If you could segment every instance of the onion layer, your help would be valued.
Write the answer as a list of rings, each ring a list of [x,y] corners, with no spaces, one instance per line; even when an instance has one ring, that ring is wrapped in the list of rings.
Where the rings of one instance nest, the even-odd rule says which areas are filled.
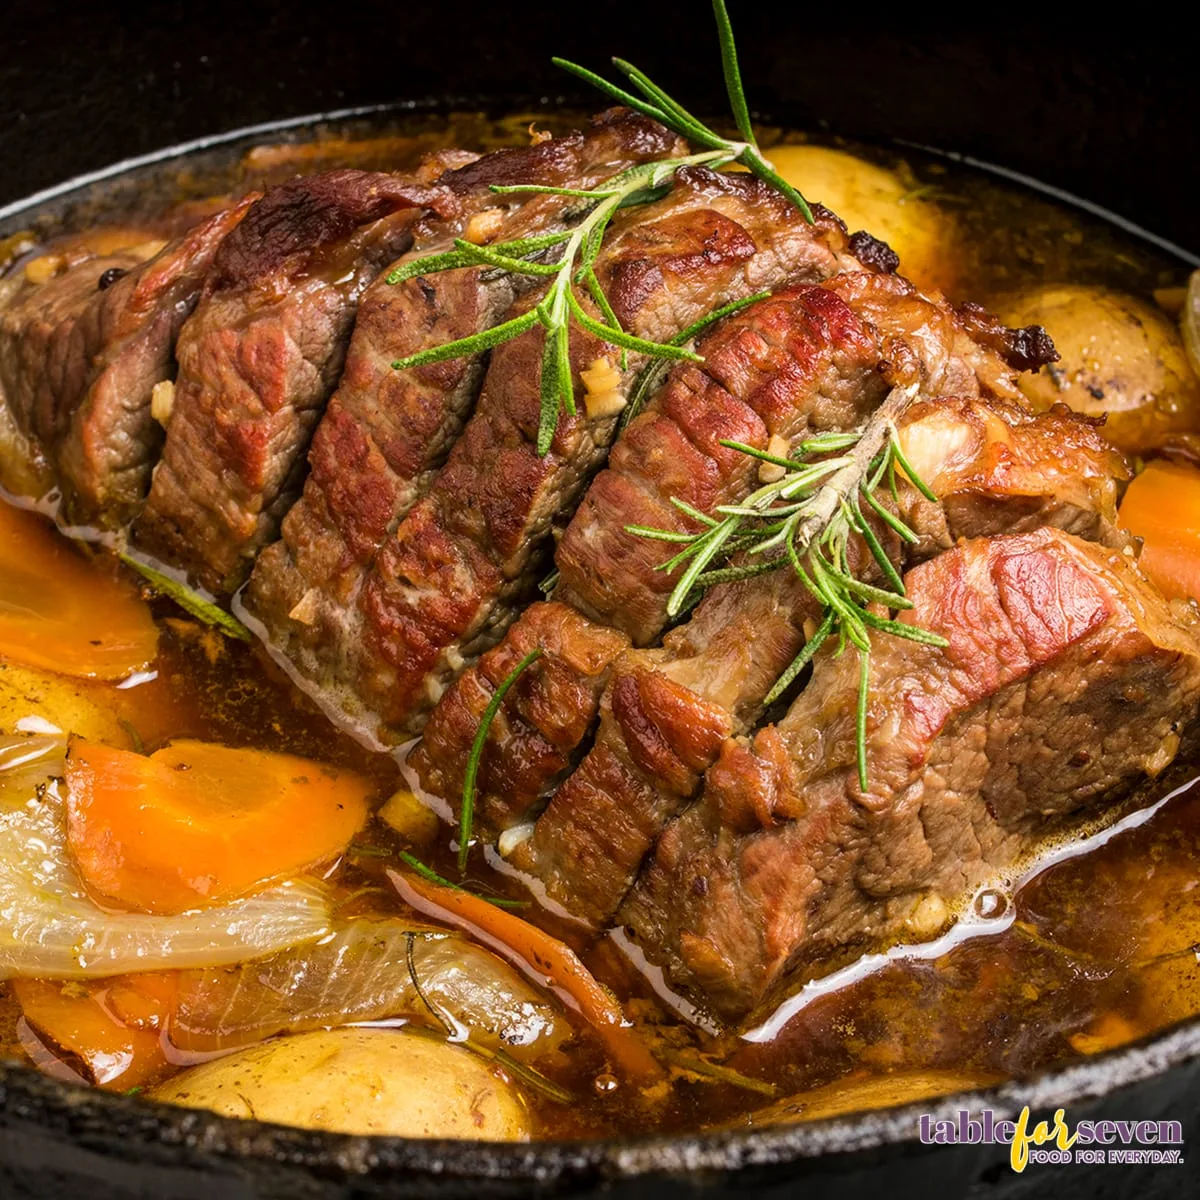
[[[323,888],[312,882],[289,882],[244,899],[175,917],[106,911],[89,899],[67,858],[61,802],[52,787],[42,799],[0,816],[0,979],[16,976],[51,978],[88,978],[162,969],[225,965],[262,957],[327,934],[331,917]]]

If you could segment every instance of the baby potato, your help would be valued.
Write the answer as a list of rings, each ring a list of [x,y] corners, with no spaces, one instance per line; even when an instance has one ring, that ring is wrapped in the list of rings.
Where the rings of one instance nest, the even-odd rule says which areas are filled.
[[[913,189],[894,172],[840,150],[814,145],[784,145],[772,148],[768,154],[778,172],[810,200],[819,202],[842,218],[852,233],[861,229],[886,242],[900,257],[900,272],[923,288],[952,289],[957,275],[954,232],[951,217],[932,201],[913,194]]]
[[[1043,409],[1062,401],[1078,412],[1093,416],[1108,415],[1104,432],[1119,448],[1139,454],[1159,448],[1174,434],[1200,430],[1200,384],[1190,368],[1179,331],[1162,312],[1134,297],[1104,288],[1053,284],[1023,292],[997,305],[1001,319],[1014,327],[1040,323],[1050,334],[1061,356],[1060,361],[1019,379],[1020,386],[1034,405]]]
[[[8,734],[16,732],[39,733],[55,728],[65,733],[75,732],[90,739],[122,747],[129,744],[128,732],[122,726],[110,693],[101,686],[0,659],[0,733]]]
[[[531,1136],[530,1120],[516,1091],[484,1061],[465,1049],[411,1032],[385,1029],[343,1029],[283,1037],[190,1069],[158,1086],[149,1094],[157,1100],[188,1107],[210,1109],[223,1115],[335,1132],[425,1138],[456,1138],[523,1142]]]

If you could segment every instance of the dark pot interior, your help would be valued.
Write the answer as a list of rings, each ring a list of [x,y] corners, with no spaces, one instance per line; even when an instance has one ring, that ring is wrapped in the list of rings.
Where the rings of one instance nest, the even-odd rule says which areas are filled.
[[[23,1068],[0,1067],[0,1195],[16,1197],[319,1197],[581,1195],[788,1194],[813,1183],[842,1195],[1027,1195],[1176,1194],[1198,1175],[1186,1160],[1180,1167],[1038,1167],[1016,1176],[1002,1147],[925,1148],[915,1140],[918,1112],[990,1107],[1002,1114],[1067,1107],[1072,1122],[1089,1117],[1181,1120],[1187,1137],[1200,1135],[1200,1023],[1195,1023],[1038,1079],[925,1105],[783,1128],[660,1141],[503,1147],[358,1139],[283,1130],[66,1087]],[[724,111],[715,42],[703,0],[653,6],[597,0],[585,8],[543,4],[405,7],[368,0],[345,12],[313,4],[272,5],[250,0],[124,5],[119,9],[18,0],[5,8],[0,90],[7,116],[0,134],[0,229],[18,227],[31,213],[22,198],[118,162],[191,140],[312,113],[392,104],[525,106],[592,101],[549,65],[554,52],[598,66],[612,52],[628,53],[701,111]],[[880,142],[897,140],[968,155],[1087,198],[1196,256],[1194,141],[1184,122],[1200,108],[1200,82],[1187,38],[1163,26],[1155,36],[1020,11],[996,27],[947,30],[930,15],[880,18],[732,1],[752,104],[773,120]],[[46,198],[34,211],[57,216],[81,199],[110,195],[120,179]],[[204,152],[216,163],[235,143]]]

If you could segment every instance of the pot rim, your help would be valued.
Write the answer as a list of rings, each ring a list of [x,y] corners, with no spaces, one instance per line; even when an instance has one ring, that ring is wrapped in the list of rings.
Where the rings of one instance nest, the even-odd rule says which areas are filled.
[[[1200,1062],[1200,1017],[1194,1017],[1143,1039],[1082,1060],[997,1084],[893,1107],[788,1124],[636,1138],[510,1143],[340,1134],[258,1122],[58,1081],[22,1063],[0,1061],[0,1114],[34,1125],[102,1135],[105,1123],[118,1128],[124,1146],[185,1146],[216,1160],[255,1160],[328,1171],[332,1166],[350,1176],[403,1171],[450,1179],[542,1182],[579,1173],[624,1178],[655,1174],[728,1171],[905,1146],[919,1148],[918,1118],[954,1119],[962,1108],[974,1114],[987,1107],[1000,1119],[1014,1119],[1026,1105],[1033,1114],[1111,1098],[1130,1088]]]
[[[429,94],[416,98],[315,112],[250,124],[158,148],[73,177],[0,206],[0,236],[10,231],[18,219],[97,185],[116,180],[122,176],[201,153],[226,148],[261,137],[341,122],[362,121],[396,115],[456,111],[509,112],[531,107],[575,107],[585,110],[596,107],[596,94],[566,90],[550,94],[518,93],[461,93]],[[906,149],[945,159],[991,175],[1097,217],[1193,267],[1200,267],[1200,256],[1108,208],[1032,176],[962,152],[898,138],[887,143],[901,150]],[[752,117],[777,125],[788,125],[786,112],[755,109]]]

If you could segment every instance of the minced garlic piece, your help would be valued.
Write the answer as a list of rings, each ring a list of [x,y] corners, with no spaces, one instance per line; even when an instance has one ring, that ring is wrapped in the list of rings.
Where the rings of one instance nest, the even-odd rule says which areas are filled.
[[[760,482],[765,484],[777,482],[785,477],[786,468],[777,464],[764,461],[760,461],[758,475]],[[777,434],[772,436],[766,449],[767,453],[780,458],[787,457],[790,449],[788,440]]]
[[[528,822],[511,827],[500,834],[497,843],[497,850],[503,858],[507,858],[523,843],[533,836],[535,827],[533,822]]]
[[[579,373],[585,388],[584,404],[589,418],[596,419],[615,415],[625,407],[627,400],[621,389],[622,382],[621,375],[613,363],[606,358],[598,357],[584,370]]]
[[[489,208],[472,215],[463,233],[463,239],[474,244],[483,244],[491,240],[499,230],[504,221],[504,214],[502,210],[497,208]]]
[[[943,897],[935,891],[928,891],[917,903],[908,917],[908,925],[918,935],[928,937],[938,932],[945,925],[950,913]]]
[[[309,588],[288,614],[290,619],[304,625],[312,625],[316,619],[319,599],[316,588]]]
[[[168,424],[173,409],[175,389],[174,383],[169,380],[164,380],[155,384],[151,393],[151,414],[153,419],[164,427]]]
[[[530,139],[530,143],[535,146],[551,139],[552,135],[549,131],[536,129],[536,122],[531,122],[528,128],[528,132]]]
[[[48,281],[60,273],[64,265],[64,259],[59,255],[43,255],[27,263],[24,268],[24,274],[27,281],[34,284],[41,284]]]

